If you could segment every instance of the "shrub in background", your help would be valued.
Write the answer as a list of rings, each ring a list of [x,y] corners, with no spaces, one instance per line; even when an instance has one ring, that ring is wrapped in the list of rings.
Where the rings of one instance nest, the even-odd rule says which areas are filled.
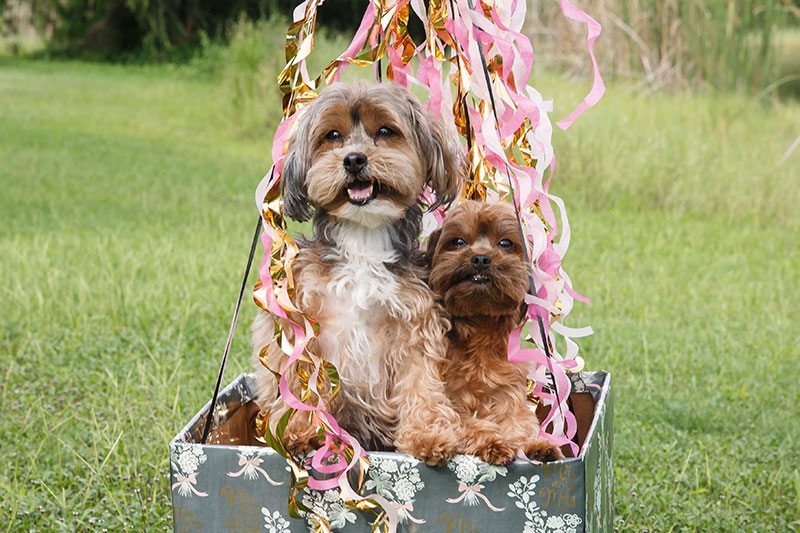
[[[280,107],[281,95],[275,79],[285,63],[283,51],[285,37],[286,19],[276,18],[254,22],[243,19],[230,30],[229,43],[222,57],[223,61],[219,68],[224,89],[233,109],[233,117],[236,125],[246,133],[280,122]]]
[[[189,70],[198,75],[220,79],[223,98],[231,104],[231,119],[241,134],[264,136],[267,128],[272,128],[281,121],[281,94],[277,82],[278,75],[285,64],[284,47],[288,19],[278,16],[252,21],[243,16],[235,23],[229,26],[222,39],[213,39],[201,33],[199,49],[189,61]],[[314,77],[348,45],[350,35],[329,31],[323,28],[317,34],[314,53],[309,59],[309,73]]]
[[[25,12],[30,12],[30,20],[22,22],[38,29],[41,34],[49,37],[51,51],[66,54],[88,54],[110,59],[136,54],[149,58],[161,57],[176,50],[187,49],[198,45],[202,34],[211,38],[222,38],[232,24],[241,19],[253,21],[275,16],[289,17],[298,2],[294,0],[233,0],[229,1],[209,0],[0,0],[0,14],[21,5],[26,6]],[[366,0],[335,0],[320,8],[319,25],[340,30],[352,30],[357,27],[366,4]]]

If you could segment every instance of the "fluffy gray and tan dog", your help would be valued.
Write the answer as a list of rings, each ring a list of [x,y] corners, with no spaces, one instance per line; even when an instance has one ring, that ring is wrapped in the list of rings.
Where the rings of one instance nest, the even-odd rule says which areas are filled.
[[[432,235],[428,245],[428,256],[431,264],[430,283],[451,316],[452,328],[447,358],[442,371],[448,396],[462,419],[463,437],[457,451],[478,456],[488,463],[503,464],[511,462],[518,451],[531,458],[546,461],[563,457],[558,447],[538,436],[539,424],[536,414],[526,398],[527,370],[526,365],[509,362],[507,355],[509,333],[521,322],[521,311],[528,288],[528,279],[515,212],[510,204],[467,201],[450,211],[441,229]]]
[[[336,365],[341,379],[341,391],[332,399],[327,397],[328,408],[342,426],[369,449],[397,449],[434,465],[444,462],[455,452],[460,423],[445,394],[439,368],[445,357],[448,323],[415,264],[423,208],[418,199],[427,184],[434,190],[438,203],[449,203],[460,189],[463,163],[457,137],[446,130],[443,123],[428,116],[411,93],[397,85],[386,83],[378,85],[332,85],[304,111],[289,141],[282,177],[284,213],[299,222],[313,217],[313,236],[300,242],[300,252],[292,271],[296,285],[295,304],[319,322],[319,333],[308,348]],[[285,358],[273,341],[272,319],[264,313],[255,319],[253,340],[259,404],[271,410],[273,423],[287,409],[277,394],[276,379],[257,360],[266,349],[270,368],[280,369]],[[317,444],[307,415],[296,413],[285,431],[285,445],[300,453]],[[297,368],[285,368],[291,389],[297,391]]]

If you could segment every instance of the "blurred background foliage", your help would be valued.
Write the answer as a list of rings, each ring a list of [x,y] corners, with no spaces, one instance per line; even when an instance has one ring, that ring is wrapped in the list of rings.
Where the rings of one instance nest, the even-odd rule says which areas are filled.
[[[650,90],[692,88],[732,89],[759,92],[780,90],[782,94],[800,94],[800,0],[585,0],[580,3],[601,23],[604,32],[597,44],[602,71],[613,77],[634,79]],[[574,69],[586,69],[585,36],[560,14],[557,2],[546,0],[531,0],[526,30],[545,57],[557,58]]]
[[[214,0],[0,0],[0,9],[3,13],[3,24],[7,33],[34,32],[44,39],[49,54],[88,55],[96,58],[119,59],[135,57],[147,59],[162,59],[189,50],[207,38],[225,40],[230,34],[230,28],[240,21],[254,21],[278,14],[288,17],[297,2],[293,0],[234,0],[221,2]],[[323,26],[345,31],[358,22],[352,14],[363,12],[363,0],[336,0],[337,9],[323,9],[319,19]]]
[[[232,119],[245,132],[261,131],[277,121],[275,76],[283,62],[282,49],[286,25],[296,0],[162,0],[1,0],[0,53],[89,59],[117,62],[163,62],[189,65],[193,71],[220,78],[233,108]],[[641,93],[663,90],[734,90],[762,96],[800,97],[800,0],[585,0],[579,3],[603,25],[604,33],[597,46],[602,70],[607,79],[633,80]],[[562,16],[556,0],[531,0],[525,29],[535,44],[540,71],[551,67],[578,77],[588,76],[584,29]],[[315,70],[337,55],[359,23],[366,0],[334,0],[320,9],[319,22],[325,36],[313,57]]]
[[[232,109],[231,118],[245,134],[261,134],[278,121],[276,76],[283,63],[282,49],[287,20],[298,0],[162,0],[0,0],[0,54],[86,59],[130,63],[165,63],[186,66],[193,72],[220,80]],[[596,47],[605,79],[633,82],[640,94],[662,91],[736,91],[758,96],[800,98],[800,0],[584,0],[579,3],[603,25],[604,32]],[[531,36],[536,50],[538,72],[556,70],[584,80],[589,75],[585,49],[585,29],[562,16],[556,0],[528,0],[529,12],[524,30]],[[359,22],[366,0],[329,0],[318,13],[323,35],[311,60],[314,73],[342,51]]]
[[[604,74],[611,77],[634,78],[647,89],[708,88],[800,94],[800,0],[585,0],[579,3],[602,24],[605,32],[598,45]],[[273,45],[280,45],[285,24],[268,24],[269,19],[289,17],[297,0],[94,0],[1,0],[3,46],[12,53],[23,54],[34,50],[52,56],[76,56],[116,61],[183,61],[203,53],[212,45],[238,46],[237,54],[249,55],[244,65],[250,71],[259,57],[266,62],[280,61]],[[526,31],[532,36],[540,58],[566,66],[578,75],[586,67],[583,30],[559,14],[558,2],[550,0],[530,0]],[[331,31],[349,34],[357,27],[366,0],[332,0],[320,10],[320,25]]]

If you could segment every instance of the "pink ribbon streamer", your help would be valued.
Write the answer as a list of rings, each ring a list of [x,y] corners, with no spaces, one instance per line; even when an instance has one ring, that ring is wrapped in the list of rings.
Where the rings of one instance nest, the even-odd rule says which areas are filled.
[[[499,55],[503,60],[500,75],[492,82],[500,124],[468,104],[473,138],[482,148],[487,162],[500,172],[507,172],[517,194],[516,200],[523,213],[532,262],[531,267],[540,292],[528,300],[528,317],[545,319],[547,339],[543,339],[531,328],[533,339],[541,347],[551,336],[549,318],[560,298],[563,317],[570,311],[573,299],[582,299],[573,289],[561,265],[571,236],[562,201],[548,193],[549,182],[542,185],[542,175],[553,160],[550,138],[552,130],[547,114],[551,105],[526,84],[532,70],[534,55],[530,40],[520,32],[526,9],[524,0],[497,0],[490,5],[488,18],[480,5],[471,10],[466,0],[455,0],[458,9],[444,24],[455,42],[460,64],[467,70],[472,92],[478,99],[489,101],[489,89],[480,66],[479,41],[488,61]],[[406,86],[413,84],[425,88],[430,96],[426,106],[432,113],[446,120],[452,118],[452,97],[443,72],[444,63],[456,67],[442,58],[446,48],[438,35],[429,27],[423,1],[410,0],[413,11],[423,18],[428,36],[425,43],[416,48],[417,61],[402,64],[400,43],[391,38],[385,43],[395,82]],[[288,406],[301,411],[310,412],[328,427],[325,443],[310,461],[318,472],[337,476],[326,480],[309,479],[309,487],[319,490],[345,485],[341,490],[352,490],[346,483],[346,474],[364,453],[357,441],[340,427],[332,415],[325,410],[319,394],[314,394],[317,404],[301,402],[291,391],[284,377],[280,377],[279,389]],[[509,359],[518,362],[529,362],[552,371],[557,395],[544,390],[545,379],[542,373],[532,372],[541,400],[552,407],[542,426],[542,433],[555,443],[566,443],[575,434],[576,421],[565,405],[570,385],[566,371],[573,363],[556,353],[551,361],[546,361],[543,351],[523,347],[519,331],[509,339]],[[297,362],[314,333],[311,322],[298,323],[290,319],[279,304],[279,299],[288,298],[283,287],[274,283],[269,272],[269,256],[272,243],[278,236],[266,223],[262,240],[266,253],[259,270],[269,312],[285,321],[295,338],[283,368]],[[331,79],[338,80],[343,69],[369,45],[373,45],[400,8],[408,4],[409,0],[386,1],[378,21],[377,0],[369,1],[359,27],[347,49],[337,59]],[[584,23],[587,28],[587,48],[592,63],[594,78],[591,91],[572,113],[557,124],[565,130],[586,110],[596,104],[606,89],[592,48],[602,29],[597,22],[568,0],[559,0],[565,17]],[[278,185],[287,141],[297,117],[297,113],[281,123],[277,129],[272,149],[274,168],[262,181],[256,192],[256,200],[260,209],[267,192]],[[510,162],[503,145],[527,119],[532,127],[526,135],[537,159],[536,169]],[[443,220],[443,210],[425,216],[425,235]],[[577,346],[568,338],[569,328],[558,330],[567,340],[569,357],[577,354]],[[346,461],[337,442],[353,447],[355,454],[350,462]],[[559,225],[550,201],[558,206],[562,221],[559,243],[550,242],[558,235]],[[537,204],[549,229],[529,211]],[[308,3],[304,1],[295,13],[295,20],[301,19]],[[314,356],[314,377],[320,372],[320,361]],[[301,59],[300,70],[306,77],[305,59]],[[552,424],[552,435],[543,429]],[[432,200],[428,191],[426,200]]]
[[[601,25],[584,11],[579,8],[568,0],[560,0],[560,4],[563,14],[568,18],[575,21],[582,22],[587,27],[587,50],[592,64],[593,76],[593,82],[591,90],[581,103],[565,118],[556,124],[565,131],[587,110],[595,105],[605,93],[605,84],[602,78],[594,52],[594,45],[602,30]]]

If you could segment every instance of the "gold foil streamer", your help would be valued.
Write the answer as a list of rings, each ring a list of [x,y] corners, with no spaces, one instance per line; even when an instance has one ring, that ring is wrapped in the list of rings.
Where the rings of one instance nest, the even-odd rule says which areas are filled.
[[[367,32],[365,46],[352,57],[341,57],[331,62],[314,80],[308,77],[304,64],[314,48],[317,8],[324,2],[318,0],[306,2],[302,18],[289,26],[286,36],[286,65],[278,77],[278,83],[283,94],[284,119],[290,117],[316,98],[319,88],[331,82],[344,65],[375,66],[386,54],[387,46],[398,50],[403,65],[409,65],[417,51],[416,44],[408,33],[409,3],[400,8],[391,0],[371,0],[376,12],[375,20]],[[451,80],[454,90],[452,110],[457,130],[468,139],[469,177],[462,192],[462,198],[486,200],[489,189],[502,199],[508,196],[509,188],[501,169],[494,168],[487,160],[482,148],[473,142],[468,109],[474,109],[482,120],[490,118],[492,110],[487,102],[477,100],[471,90],[470,75],[479,65],[471,65],[444,25],[453,15],[458,16],[453,0],[428,0],[427,5],[427,36],[425,50],[436,60],[451,65]],[[293,303],[295,284],[292,274],[292,267],[299,252],[297,244],[287,233],[278,187],[273,187],[265,199],[262,208],[263,222],[274,230],[275,237],[270,250],[269,267],[274,284],[274,291],[281,307],[301,325],[306,318],[313,324],[312,317],[305,316]],[[260,437],[288,460],[291,467],[293,480],[289,498],[290,513],[296,517],[307,512],[316,531],[330,531],[330,525],[321,517],[314,515],[302,505],[299,496],[308,484],[308,471],[282,447],[283,433],[295,410],[289,409],[276,426],[274,435],[269,428],[269,413],[259,413],[258,424]],[[321,366],[315,385],[317,390],[332,397],[339,392],[339,376],[335,366],[307,350],[297,368],[300,379],[300,399],[305,402],[314,396],[309,380],[311,376],[306,365],[317,363]],[[533,126],[527,117],[504,147],[511,163],[535,167],[536,161],[527,137]],[[502,57],[496,56],[488,60],[487,67],[495,97],[507,101],[511,98],[502,83],[497,82],[502,73]],[[377,515],[372,529],[389,528],[379,506],[371,500],[353,500],[345,502],[349,508],[370,511]],[[275,319],[275,341],[282,345],[291,344],[281,319]],[[255,302],[267,312],[266,293],[259,281],[254,293]],[[369,462],[361,457],[357,491],[360,487]],[[486,16],[490,16],[493,0],[482,0],[478,4]],[[325,429],[318,416],[310,416],[310,421],[322,435]],[[260,354],[260,361],[277,377],[281,369],[268,368],[267,353]],[[549,230],[538,203],[532,210]],[[396,74],[391,63],[387,66],[387,77],[392,80]],[[511,86],[528,81],[510,79]]]

